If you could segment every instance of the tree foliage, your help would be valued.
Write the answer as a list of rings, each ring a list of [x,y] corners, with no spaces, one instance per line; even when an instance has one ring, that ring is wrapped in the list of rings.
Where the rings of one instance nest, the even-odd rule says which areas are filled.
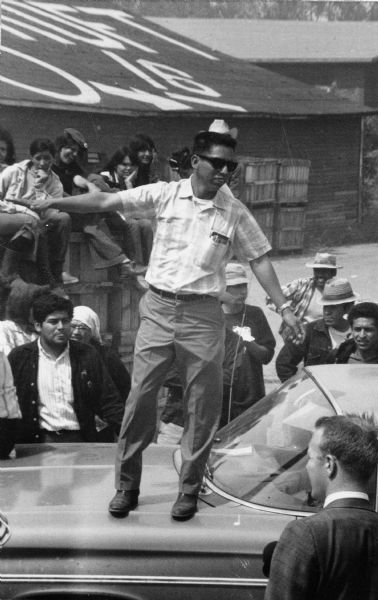
[[[347,21],[378,20],[378,9],[377,2],[370,1],[344,1],[278,0],[118,0],[119,6],[142,16],[170,17],[215,18],[237,18],[291,20],[297,20],[314,21],[318,20],[335,21]]]

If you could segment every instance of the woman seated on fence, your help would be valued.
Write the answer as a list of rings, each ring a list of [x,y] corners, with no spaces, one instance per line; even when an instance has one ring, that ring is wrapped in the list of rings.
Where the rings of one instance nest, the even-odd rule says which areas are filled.
[[[35,277],[38,283],[48,284],[53,288],[62,284],[62,271],[71,229],[71,220],[69,214],[53,209],[49,209],[40,214],[30,208],[32,201],[39,195],[48,195],[54,198],[62,198],[63,188],[58,177],[51,171],[55,150],[53,143],[47,138],[36,138],[30,145],[30,158],[7,167],[0,173],[0,238],[4,238],[6,250],[3,257],[2,273],[7,275],[13,272],[20,272],[22,259],[37,262],[37,272],[31,275],[30,268],[24,270],[21,275],[26,279]]]
[[[15,160],[15,150],[13,140],[11,134],[6,130],[0,127],[0,173],[8,166],[14,164]]]
[[[153,242],[153,229],[151,221],[141,215],[133,218],[129,217],[125,218],[122,214],[117,212],[106,215],[106,223],[113,234],[121,237],[125,252],[129,256],[138,264],[147,265],[149,260]],[[133,188],[138,174],[138,166],[131,161],[129,149],[125,146],[116,151],[100,174],[91,174],[88,179],[103,191],[115,191],[129,189]]]

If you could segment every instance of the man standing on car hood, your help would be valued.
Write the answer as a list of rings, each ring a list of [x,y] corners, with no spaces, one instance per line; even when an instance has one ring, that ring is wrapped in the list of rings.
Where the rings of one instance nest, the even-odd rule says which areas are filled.
[[[116,464],[116,494],[108,508],[113,516],[124,517],[137,506],[142,468],[142,452],[153,439],[156,427],[156,402],[157,394],[172,364],[176,361],[183,386],[186,415],[181,445],[182,459],[178,497],[172,509],[172,518],[179,520],[190,519],[195,513],[205,465],[219,421],[222,403],[222,367],[224,347],[224,316],[219,299],[226,294],[225,265],[235,252],[244,262],[249,262],[256,277],[281,311],[286,322],[293,330],[294,335],[302,336],[301,326],[286,303],[274,270],[267,254],[271,246],[250,213],[241,202],[235,199],[225,183],[237,164],[234,160],[235,139],[228,132],[202,131],[195,137],[192,158],[193,174],[191,178],[169,183],[160,182],[112,194],[96,192],[65,199],[53,205],[79,212],[119,210],[130,216],[141,210],[158,221],[146,280],[150,286],[140,303],[141,322],[136,341],[131,391],[127,403],[118,445]]]

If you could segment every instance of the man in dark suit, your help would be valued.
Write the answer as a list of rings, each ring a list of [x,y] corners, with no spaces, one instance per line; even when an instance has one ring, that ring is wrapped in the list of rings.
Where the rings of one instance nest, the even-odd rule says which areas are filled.
[[[269,582],[264,600],[376,600],[378,587],[378,516],[369,502],[368,491],[370,478],[377,469],[378,453],[377,429],[372,418],[351,415],[325,417],[318,419],[309,447],[307,469],[311,484],[311,494],[315,500],[324,501],[324,510],[310,517],[293,521],[287,525],[273,553]]]
[[[99,417],[109,424],[115,433],[119,433],[124,411],[124,404],[97,350],[89,345],[70,339],[73,306],[70,300],[51,293],[47,293],[34,300],[33,309],[35,329],[40,334],[37,340],[13,349],[8,357],[12,370],[22,417],[17,438],[18,443],[50,443],[93,442],[97,440],[95,415]]]

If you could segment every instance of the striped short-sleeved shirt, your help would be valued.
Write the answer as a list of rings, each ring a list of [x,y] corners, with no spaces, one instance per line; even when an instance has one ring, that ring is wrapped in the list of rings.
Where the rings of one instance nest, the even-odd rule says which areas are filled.
[[[176,182],[160,182],[124,191],[118,192],[126,216],[143,216],[155,220],[156,228],[151,256],[146,278],[148,283],[158,288],[175,293],[190,293],[218,295],[226,288],[225,273],[225,265],[235,253],[241,261],[249,261],[260,257],[271,249],[268,241],[248,209],[234,197],[225,184],[210,201],[194,197],[190,178]]]

